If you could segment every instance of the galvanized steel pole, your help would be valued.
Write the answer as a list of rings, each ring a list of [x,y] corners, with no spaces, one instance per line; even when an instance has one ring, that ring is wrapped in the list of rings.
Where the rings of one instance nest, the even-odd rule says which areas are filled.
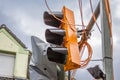
[[[106,76],[106,79],[104,80],[114,80],[113,75],[113,57],[112,46],[111,47],[112,42],[111,44],[112,40],[110,33],[110,28],[108,20],[107,12],[105,6],[105,1],[107,0],[101,0],[101,6],[100,4],[101,8],[100,6],[101,10],[100,8],[101,16],[101,20],[102,34],[102,48],[103,62],[103,68],[105,72]]]

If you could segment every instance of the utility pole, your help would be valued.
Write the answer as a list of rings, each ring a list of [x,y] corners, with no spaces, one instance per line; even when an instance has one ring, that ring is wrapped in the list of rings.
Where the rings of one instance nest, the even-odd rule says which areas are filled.
[[[106,6],[108,9],[109,12],[110,10],[110,8],[108,8],[109,6],[109,0],[101,0],[100,2],[100,6],[98,3],[98,5],[94,13],[96,18],[96,20],[99,14],[100,13],[101,15],[101,19],[102,33],[102,49],[103,63],[103,68],[105,72],[106,76],[105,79],[102,80],[114,80],[113,67],[113,57],[112,42],[112,33],[111,26],[112,28],[111,23],[108,22],[111,21],[110,18],[110,13],[108,16]],[[89,32],[92,28],[95,22],[94,21],[93,17],[92,17],[87,27],[87,29]],[[99,5],[100,7],[100,12],[99,11]],[[98,78],[97,80],[99,80]]]
[[[71,71],[69,69],[68,74],[68,80],[72,79],[71,78]]]
[[[112,32],[110,28],[111,27],[109,21],[108,14],[107,16],[106,2],[108,3],[107,6],[108,8],[109,6],[108,7],[109,3],[108,1],[110,0],[101,0],[100,10],[101,14],[101,20],[102,34],[102,48],[103,62],[103,68],[105,72],[106,76],[106,79],[104,80],[114,80],[113,75],[113,58],[112,43]]]

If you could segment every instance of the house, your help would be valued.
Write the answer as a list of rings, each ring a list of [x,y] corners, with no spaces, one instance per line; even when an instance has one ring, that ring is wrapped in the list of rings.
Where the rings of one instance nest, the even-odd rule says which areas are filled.
[[[15,78],[20,79],[24,79],[24,80],[28,79],[28,69],[29,61],[30,51],[28,50],[27,49],[25,45],[15,36],[16,35],[12,33],[6,26],[6,24],[5,26],[4,24],[0,26],[0,80],[3,80],[2,78],[9,78],[10,80],[17,79]],[[7,79],[4,79],[5,80]]]

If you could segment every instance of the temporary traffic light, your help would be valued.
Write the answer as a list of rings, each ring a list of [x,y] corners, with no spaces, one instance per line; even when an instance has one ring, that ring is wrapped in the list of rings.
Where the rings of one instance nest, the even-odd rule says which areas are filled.
[[[45,34],[47,42],[52,43],[57,45],[53,48],[53,47],[48,48],[48,49],[47,53],[49,57],[47,58],[50,60],[54,59],[52,60],[55,62],[56,62],[64,64],[64,69],[65,71],[75,69],[80,67],[80,59],[78,46],[77,37],[77,31],[75,25],[74,16],[73,11],[72,11],[69,9],[65,7],[64,6],[62,12],[50,12],[52,13],[46,12],[44,14],[44,20],[45,24],[55,27],[57,28],[47,29]],[[61,47],[56,47],[58,46],[63,46]]]

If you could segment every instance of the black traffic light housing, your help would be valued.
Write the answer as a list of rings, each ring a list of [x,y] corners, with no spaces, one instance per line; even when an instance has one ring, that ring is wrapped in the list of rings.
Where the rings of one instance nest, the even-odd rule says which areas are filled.
[[[65,30],[61,29],[46,29],[45,35],[47,42],[59,45],[61,45],[63,41],[63,38],[65,34]]]
[[[57,17],[58,19],[62,19],[63,18],[63,13],[62,12],[52,12],[52,13],[50,13],[46,11],[46,12],[44,12],[44,21],[46,25],[49,25],[54,27],[59,27],[61,23],[61,21],[60,20],[58,20],[55,17]],[[56,16],[54,17],[54,16]]]
[[[96,67],[92,67],[87,69],[90,74],[96,79],[98,79],[103,78],[101,79],[105,80],[105,75],[101,69],[100,69],[98,65],[94,66]]]
[[[53,44],[58,45],[56,46],[58,47],[49,47],[47,50],[48,59],[51,61],[62,64],[65,64],[66,62],[67,54],[68,52],[67,53],[67,48],[58,46],[59,45],[61,45],[63,41],[63,39],[65,35],[65,30],[61,29],[59,29],[60,24],[61,26],[61,21],[57,20],[55,17],[59,18],[57,19],[62,19],[63,18],[63,14],[60,12],[54,12],[50,13],[48,12],[44,12],[44,21],[46,25],[49,25],[53,27],[57,27],[56,28],[48,29],[46,29],[45,33],[46,41]],[[53,16],[54,14],[55,16],[56,17]]]
[[[55,62],[63,64],[67,63],[66,62],[67,54],[66,56],[67,52],[67,48],[57,47],[49,47],[47,50],[47,55],[49,60]]]

